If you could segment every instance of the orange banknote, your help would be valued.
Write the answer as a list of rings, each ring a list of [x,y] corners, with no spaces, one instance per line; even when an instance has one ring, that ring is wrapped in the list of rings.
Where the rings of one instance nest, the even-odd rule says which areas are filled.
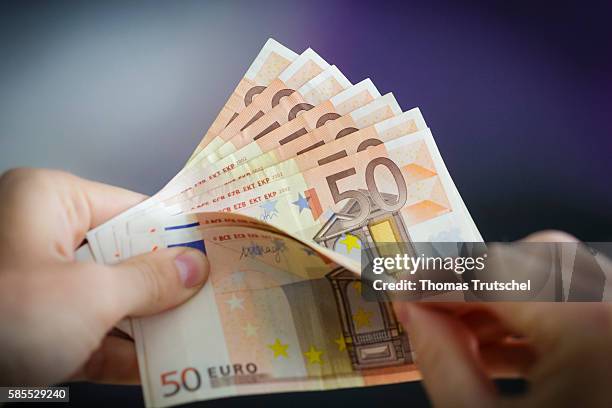
[[[146,405],[160,407],[222,397],[262,393],[329,389],[394,383],[419,379],[407,336],[398,322],[389,303],[365,301],[360,294],[359,276],[321,256],[311,248],[287,236],[256,228],[243,226],[225,226],[172,234],[164,242],[165,246],[189,244],[205,251],[211,265],[210,280],[197,295],[183,306],[160,315],[133,320],[133,326]]]
[[[165,205],[172,205],[188,199],[207,191],[243,178],[284,161],[309,152],[335,140],[346,137],[359,130],[368,127],[397,115],[401,114],[401,109],[392,94],[389,93],[372,101],[361,107],[336,119],[327,121],[322,125],[299,137],[291,139],[280,145],[277,140],[278,147],[266,152],[258,154],[262,149],[256,141],[241,149],[241,153],[234,154],[242,160],[246,157],[257,156],[250,159],[243,164],[233,167],[226,167],[226,171],[215,171],[213,177],[205,178],[196,186],[164,202]],[[353,92],[353,87],[336,96],[340,97],[346,92]],[[219,169],[219,165],[215,164],[215,168]],[[218,163],[223,164],[224,160]]]

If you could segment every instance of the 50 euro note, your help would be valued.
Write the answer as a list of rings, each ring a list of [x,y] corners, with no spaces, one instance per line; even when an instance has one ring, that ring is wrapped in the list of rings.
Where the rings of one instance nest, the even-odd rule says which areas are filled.
[[[139,254],[156,251],[162,248],[168,248],[180,245],[202,250],[200,231],[202,229],[244,226],[255,228],[265,231],[270,231],[282,234],[278,229],[254,219],[236,214],[208,213],[199,215],[197,226],[190,226],[186,228],[170,229],[162,234],[138,234],[128,237],[119,237],[119,244],[121,256],[119,260],[123,260]],[[89,245],[85,244],[76,251],[76,260],[80,262],[91,262],[95,261]],[[129,316],[116,323],[115,327],[119,329],[133,338],[132,320]],[[357,267],[351,264],[343,264],[353,270]],[[333,258],[333,254],[327,253]]]
[[[366,149],[354,154],[268,184],[260,189],[246,193],[230,205],[210,208],[238,213],[262,220],[293,236],[312,241],[350,257],[353,249],[361,248],[366,241],[370,246],[380,242],[480,242],[482,239],[446,168],[429,129],[425,129]]]
[[[364,244],[370,246],[380,243],[405,242],[478,242],[482,239],[442,160],[429,128],[378,144],[356,153],[264,185],[260,188],[247,191],[235,199],[206,207],[206,211],[221,211],[249,216],[263,221],[294,237],[321,245],[346,257],[357,259]],[[200,209],[195,212],[177,217],[158,218],[160,232],[197,225]],[[131,225],[133,233],[143,232],[148,224]]]
[[[379,93],[369,79],[367,79],[340,93],[328,101],[301,115],[281,128],[267,135],[259,141],[253,142],[243,148],[240,153],[235,156],[229,155],[235,163],[244,160],[243,164],[223,167],[223,171],[218,170],[207,177],[202,177],[197,185],[165,201],[163,205],[170,205],[181,202],[205,192],[245,177],[286,160],[306,153],[336,139],[393,116],[401,113],[401,109],[392,94],[388,94],[382,97],[375,97]],[[279,132],[290,125],[300,133],[298,137],[284,137],[297,132],[290,130]],[[303,122],[316,120],[315,128],[303,133],[312,127]],[[332,108],[340,112],[351,111],[337,118]],[[310,115],[316,109],[320,111],[325,107],[326,113]]]
[[[173,233],[164,240],[166,246],[188,245],[205,251],[211,266],[209,280],[202,290],[184,305],[156,316],[134,319],[133,323],[138,359],[146,405],[160,407],[223,397],[263,393],[330,389],[393,383],[419,379],[419,374],[414,364],[409,342],[389,303],[365,301],[360,294],[360,280],[357,274],[336,264],[304,244],[284,235],[252,227],[234,226]]]
[[[260,86],[256,88],[252,88],[244,108],[232,117],[231,121],[205,146],[198,153],[193,160],[204,161],[214,161],[213,153],[228,140],[243,129],[248,127],[266,113],[275,107],[284,98],[288,96],[329,67],[330,65],[313,50],[308,48],[279,74],[276,78],[272,79],[267,86]]]
[[[392,94],[388,93],[351,112],[336,119],[325,122],[322,126],[317,127],[301,137],[294,138],[270,151],[261,154],[244,163],[203,181],[203,183],[165,202],[169,204],[177,203],[187,198],[195,196],[203,192],[237,180],[289,159],[308,152],[314,147],[317,148],[336,139],[342,138],[352,133],[402,113],[401,108]],[[257,150],[256,146],[245,146],[245,150]]]
[[[193,158],[215,137],[247,106],[252,102],[254,96],[267,86],[299,56],[296,53],[271,38],[266,42],[229,98],[192,154],[190,160]]]
[[[221,205],[225,202],[231,203],[240,199],[243,193],[263,188],[271,182],[301,173],[311,169],[357,153],[366,149],[427,128],[419,109],[415,108],[399,115],[363,129],[349,134],[277,164],[262,169],[247,176],[230,183],[208,191],[174,206],[173,212],[187,212],[201,209],[206,212],[208,207]]]
[[[193,225],[199,222],[190,213],[177,218],[178,214],[197,209],[201,211],[218,210],[227,202],[238,201],[243,193],[251,192],[273,181],[305,171],[315,166],[322,165],[346,156],[351,155],[372,145],[377,144],[427,128],[418,107],[402,114],[393,96],[389,95],[377,99],[343,120],[339,119],[330,122],[304,137],[295,140],[277,149],[291,148],[291,150],[269,155],[260,156],[253,160],[252,166],[263,165],[273,158],[281,158],[285,153],[289,158],[267,167],[259,168],[251,167],[238,171],[243,165],[235,168],[234,181],[223,184],[194,196],[187,196],[181,201],[175,202],[128,221],[125,225],[125,230],[115,230],[115,235],[128,235],[142,233],[154,234],[162,232],[171,225]],[[329,142],[297,155],[295,153],[322,140]],[[378,122],[381,118],[397,115],[388,119]],[[359,131],[350,124],[364,128]],[[221,173],[214,181],[228,173]],[[339,126],[330,126],[340,120]],[[375,125],[365,126],[373,121]],[[263,157],[266,160],[256,160]]]

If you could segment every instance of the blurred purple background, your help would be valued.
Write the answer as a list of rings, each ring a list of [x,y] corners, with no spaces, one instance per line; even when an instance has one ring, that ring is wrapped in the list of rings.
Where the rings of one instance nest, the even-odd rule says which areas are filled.
[[[201,2],[102,3],[16,2],[0,6],[0,170],[23,165],[63,168],[80,175],[152,194],[178,171],[266,39],[271,36],[298,52],[310,46],[355,82],[370,76],[382,93],[393,91],[404,109],[419,106],[432,130],[447,165],[478,227],[487,240],[517,239],[532,231],[548,228],[564,229],[587,241],[612,240],[612,28],[612,7],[609,2],[447,1],[407,2]],[[304,404],[350,398],[365,404],[386,395],[421,403],[425,400],[419,384],[385,388],[385,392],[364,390],[299,397]],[[104,399],[126,394],[140,401],[138,391],[105,392],[93,387]],[[259,397],[256,401],[280,405],[287,397]],[[90,388],[80,388],[83,398],[90,396]],[[250,401],[238,399],[224,405]]]

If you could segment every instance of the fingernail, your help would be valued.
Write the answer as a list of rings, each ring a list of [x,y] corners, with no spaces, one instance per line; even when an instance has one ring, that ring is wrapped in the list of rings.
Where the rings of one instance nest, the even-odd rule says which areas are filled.
[[[201,284],[204,280],[206,276],[206,269],[204,264],[200,258],[202,255],[189,251],[181,254],[175,258],[174,262],[178,271],[180,281],[185,288],[192,288]]]

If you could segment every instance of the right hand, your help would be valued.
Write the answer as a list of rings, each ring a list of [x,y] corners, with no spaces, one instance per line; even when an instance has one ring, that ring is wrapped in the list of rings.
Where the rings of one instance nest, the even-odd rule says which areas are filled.
[[[394,305],[397,316],[409,333],[411,346],[416,355],[416,363],[423,376],[423,383],[433,404],[440,407],[475,406],[518,406],[522,407],[573,406],[612,407],[612,305],[605,303],[536,303],[514,302],[510,303],[398,303]],[[496,388],[492,377],[524,377],[528,382],[528,389],[523,395],[509,397],[501,395]],[[542,233],[529,239],[535,241],[559,242],[559,238],[570,240],[567,235],[550,237],[550,233]]]

